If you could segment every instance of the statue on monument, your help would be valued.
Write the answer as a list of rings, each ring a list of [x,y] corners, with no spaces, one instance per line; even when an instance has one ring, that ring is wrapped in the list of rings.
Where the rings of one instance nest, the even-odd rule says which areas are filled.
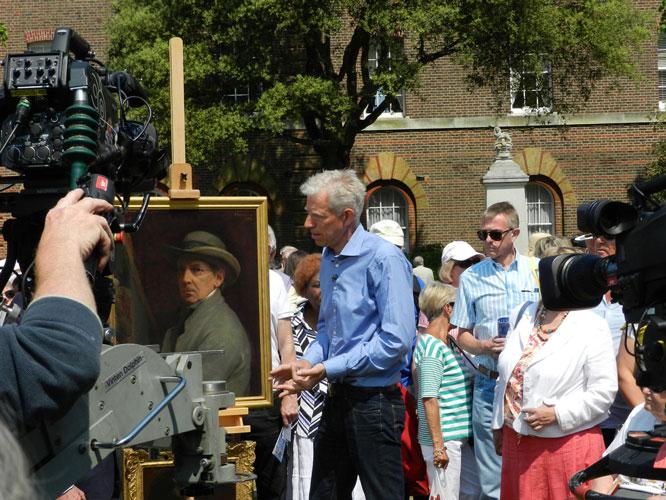
[[[495,143],[496,159],[511,159],[512,140],[508,132],[503,132],[499,126],[494,128],[495,139]]]

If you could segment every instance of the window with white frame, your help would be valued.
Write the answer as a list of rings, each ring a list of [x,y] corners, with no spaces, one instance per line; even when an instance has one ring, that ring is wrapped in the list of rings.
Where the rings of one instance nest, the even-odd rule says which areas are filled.
[[[384,186],[372,192],[368,200],[366,214],[367,227],[368,229],[375,223],[381,220],[389,219],[397,222],[403,230],[404,236],[404,247],[405,251],[409,251],[408,203],[404,195],[398,188],[390,186]]]
[[[224,94],[224,98],[227,102],[235,104],[245,103],[250,102],[250,86],[246,84],[232,87]]]
[[[545,187],[541,183],[528,183],[525,187],[527,206],[527,219],[528,235],[538,232],[542,232],[554,234],[554,222],[555,205],[552,193]]]
[[[659,33],[657,51],[658,79],[658,85],[659,111],[666,111],[666,34]]]
[[[368,57],[368,68],[371,75],[380,65],[383,50],[386,50],[386,57],[388,61],[388,68],[390,72],[391,56],[391,48],[382,49],[378,43],[371,41],[369,46]],[[383,112],[381,116],[395,116],[402,117],[404,114],[404,92],[400,91],[396,97],[396,101],[391,102]],[[378,89],[372,101],[366,109],[366,114],[370,113],[380,105],[381,105],[386,98],[381,89]]]
[[[552,103],[552,69],[550,63],[545,61],[540,64],[540,69],[536,70],[532,68],[512,69],[510,81],[511,91],[511,109],[513,113],[530,113],[542,111],[549,111]]]

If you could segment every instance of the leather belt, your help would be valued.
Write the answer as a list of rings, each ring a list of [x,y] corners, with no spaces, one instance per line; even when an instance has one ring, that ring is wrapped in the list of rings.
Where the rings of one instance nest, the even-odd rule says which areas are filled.
[[[497,379],[499,375],[500,374],[496,371],[491,369],[483,365],[479,364],[477,367],[478,371],[485,376],[492,379]]]
[[[394,384],[387,386],[367,387],[363,386],[354,386],[350,384],[337,382],[339,383],[329,383],[328,388],[328,396],[331,397],[338,396],[344,394],[354,394],[366,396],[382,393],[383,394],[390,394],[394,392],[400,392],[396,384]]]

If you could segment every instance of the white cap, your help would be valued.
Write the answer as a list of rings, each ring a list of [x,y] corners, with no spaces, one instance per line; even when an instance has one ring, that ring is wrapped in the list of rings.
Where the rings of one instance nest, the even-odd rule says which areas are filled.
[[[384,219],[375,223],[371,226],[369,231],[374,234],[393,244],[402,248],[404,245],[404,234],[400,225],[395,221],[388,219]]]
[[[441,262],[444,263],[453,260],[460,262],[464,261],[477,256],[483,259],[484,255],[476,251],[471,245],[464,241],[453,241],[445,246],[442,252]]]

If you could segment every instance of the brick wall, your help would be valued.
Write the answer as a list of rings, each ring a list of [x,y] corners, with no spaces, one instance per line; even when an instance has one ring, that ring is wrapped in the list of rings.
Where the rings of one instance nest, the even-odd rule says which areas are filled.
[[[454,129],[367,131],[359,135],[353,152],[352,163],[360,172],[371,156],[381,152],[391,152],[405,158],[415,175],[429,178],[421,183],[430,207],[415,214],[419,244],[444,243],[454,238],[462,238],[474,242],[474,232],[485,203],[484,188],[480,181],[494,158],[492,128]],[[662,134],[650,124],[610,124],[604,125],[571,126],[567,128],[537,127],[507,129],[512,134],[514,155],[528,147],[541,147],[553,156],[571,184],[578,203],[604,197],[623,199],[627,185],[649,160],[652,146]],[[252,143],[248,157],[237,160],[235,181],[249,180],[263,185],[269,194],[271,211],[268,217],[276,230],[279,244],[295,243],[307,248],[313,248],[302,226],[304,201],[297,192],[299,184],[321,165],[313,150],[295,144],[259,138]],[[112,11],[110,0],[52,0],[47,2],[34,0],[0,0],[0,4],[10,36],[8,47],[0,50],[0,57],[8,51],[24,51],[26,35],[37,38],[59,26],[69,26],[79,32],[91,45],[101,60],[105,60],[108,46],[104,30]],[[449,59],[442,59],[423,71],[421,89],[406,97],[406,115],[413,119],[476,117],[493,117],[490,94],[482,89],[470,94],[467,90],[461,69]],[[624,81],[624,87],[617,91],[609,81],[601,82],[584,111],[590,113],[654,112],[657,106],[656,33],[641,54],[636,55],[642,79],[638,81]],[[195,168],[194,184],[206,195],[219,194],[230,177]],[[565,203],[561,215],[564,234],[575,233],[575,207]],[[341,58],[345,33],[333,38],[336,57]],[[658,0],[640,0],[641,7],[655,12]],[[253,179],[243,172],[262,172]]]

